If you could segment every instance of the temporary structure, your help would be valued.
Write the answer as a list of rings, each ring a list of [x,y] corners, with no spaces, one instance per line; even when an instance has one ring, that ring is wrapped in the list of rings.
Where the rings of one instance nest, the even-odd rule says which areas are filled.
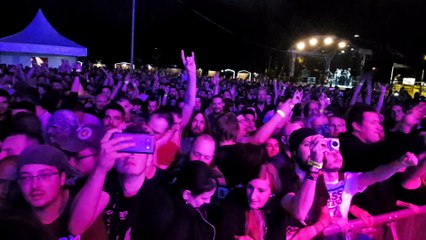
[[[75,63],[78,57],[83,57],[87,56],[87,48],[84,47],[68,39],[57,32],[45,17],[40,9],[37,14],[30,24],[26,28],[20,32],[0,39],[0,63],[13,64],[21,64],[25,66],[31,66],[31,60],[47,62],[49,67],[57,67],[61,65],[61,60],[66,59],[70,63]]]

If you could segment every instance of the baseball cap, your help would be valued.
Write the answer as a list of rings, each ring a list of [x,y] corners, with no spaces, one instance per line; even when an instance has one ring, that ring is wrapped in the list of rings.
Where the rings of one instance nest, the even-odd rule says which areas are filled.
[[[32,164],[39,164],[53,166],[57,168],[60,172],[65,172],[68,178],[72,178],[73,177],[78,176],[78,172],[69,164],[67,156],[63,152],[56,148],[48,145],[33,145],[28,147],[19,155],[18,166],[18,171],[20,171],[21,167],[25,165]]]
[[[46,134],[48,138],[48,142],[53,144],[58,143],[60,146],[60,142],[68,138],[80,127],[78,119],[76,115],[72,111],[68,110],[58,110],[50,117],[48,123],[46,127]]]
[[[77,153],[88,147],[95,148],[97,151],[100,147],[100,141],[103,135],[103,132],[100,126],[92,124],[87,124],[80,127],[71,133],[69,137],[56,142],[56,145],[61,149],[65,151],[73,153]]]

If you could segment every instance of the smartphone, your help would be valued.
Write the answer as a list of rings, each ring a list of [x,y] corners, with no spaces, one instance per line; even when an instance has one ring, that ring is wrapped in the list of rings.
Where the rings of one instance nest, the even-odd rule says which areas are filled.
[[[134,143],[137,145],[130,147],[117,151],[120,152],[128,153],[145,154],[152,154],[154,153],[154,149],[155,143],[154,135],[149,134],[129,133],[114,133],[111,138],[112,139],[120,137],[128,137],[132,138],[132,139],[128,141]]]

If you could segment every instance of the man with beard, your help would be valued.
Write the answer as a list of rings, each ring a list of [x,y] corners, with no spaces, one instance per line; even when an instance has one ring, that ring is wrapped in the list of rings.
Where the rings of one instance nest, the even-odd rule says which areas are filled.
[[[184,154],[185,154],[189,153],[195,140],[195,138],[201,134],[210,134],[210,125],[207,116],[202,112],[198,111],[194,111],[188,125],[184,129],[182,134],[182,138],[180,146],[181,146],[180,152]]]
[[[65,185],[67,178],[75,176],[77,174],[68,163],[66,155],[60,151],[50,146],[44,145],[35,145],[29,147],[23,151],[19,158],[18,165],[18,183],[24,198],[29,204],[33,213],[37,218],[49,232],[53,236],[57,239],[76,239],[80,236],[71,234],[68,230],[67,226],[69,221],[69,207],[72,200],[72,196],[71,192]]]
[[[306,128],[302,128],[293,132],[290,137],[289,143],[294,167],[290,166],[280,172],[282,179],[283,192],[284,196],[281,202],[281,206],[290,213],[291,216],[288,222],[287,233],[286,232],[287,239],[298,239],[302,237],[305,239],[316,239],[317,236],[322,235],[322,231],[328,226],[330,217],[327,205],[327,201],[329,198],[324,181],[323,175],[320,172],[322,168],[325,152],[327,152],[326,141],[322,135],[318,135],[313,129]]]
[[[266,98],[267,94],[266,89],[262,88],[259,88],[257,96],[257,102],[255,107],[258,118],[262,123],[266,113],[269,111],[274,109],[273,105],[267,105],[266,102]]]

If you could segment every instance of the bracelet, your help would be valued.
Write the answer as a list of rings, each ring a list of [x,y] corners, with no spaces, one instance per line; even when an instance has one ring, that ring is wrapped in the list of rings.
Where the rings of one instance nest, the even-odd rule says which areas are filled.
[[[286,115],[285,112],[284,112],[281,110],[277,110],[276,113],[278,114],[283,118],[285,118]]]
[[[309,165],[317,169],[322,169],[323,165],[323,163],[318,163],[312,160],[309,160],[308,162],[308,166]]]

